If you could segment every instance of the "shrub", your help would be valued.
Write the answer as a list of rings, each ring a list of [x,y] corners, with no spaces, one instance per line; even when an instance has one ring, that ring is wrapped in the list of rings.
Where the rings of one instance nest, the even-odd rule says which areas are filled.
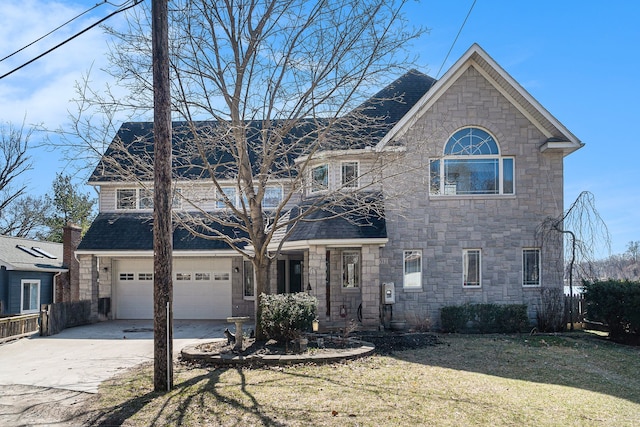
[[[506,333],[519,332],[528,327],[527,306],[523,304],[506,305],[492,304],[467,304],[460,306],[446,306],[441,309],[441,327],[443,332],[469,332],[492,333]]]
[[[538,329],[542,332],[557,332],[565,330],[564,309],[564,303],[565,297],[562,289],[558,288],[541,288],[541,303],[537,313]]]
[[[317,306],[317,299],[305,293],[296,293],[292,294],[261,295],[261,325],[267,337],[275,340],[281,343],[285,343],[290,340],[298,338],[305,331],[311,329],[312,321],[316,318]]]
[[[617,339],[627,339],[631,335],[640,335],[640,282],[609,280],[584,284],[584,295],[587,306],[587,318],[592,321],[599,321],[607,324],[610,337]]]
[[[467,311],[467,304],[462,306],[446,306],[441,308],[441,328],[442,332],[450,332],[452,333],[459,332],[465,329],[469,318]]]

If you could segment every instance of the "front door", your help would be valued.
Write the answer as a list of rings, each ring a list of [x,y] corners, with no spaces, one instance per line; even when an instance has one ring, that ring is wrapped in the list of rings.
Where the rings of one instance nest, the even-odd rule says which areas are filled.
[[[302,279],[302,261],[298,260],[289,260],[289,292],[294,293],[303,292]]]

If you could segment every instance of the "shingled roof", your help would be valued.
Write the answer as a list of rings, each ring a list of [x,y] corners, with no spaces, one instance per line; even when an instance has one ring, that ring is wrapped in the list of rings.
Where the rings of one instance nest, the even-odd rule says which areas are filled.
[[[79,245],[78,251],[153,251],[153,218],[151,213],[99,213]],[[206,239],[192,235],[184,227],[176,226],[173,233],[173,249],[177,251],[210,250],[231,250],[230,246],[223,241]],[[226,235],[241,238],[245,235],[239,229],[231,227],[223,227],[212,222],[209,227],[214,227]]]
[[[377,193],[371,193],[361,209],[353,210],[347,206],[333,205],[327,201],[325,205],[314,211],[298,221],[287,240],[289,242],[315,240],[336,240],[379,239],[387,237],[386,222],[383,213],[378,210],[371,209],[367,211],[365,207],[381,206],[381,195]],[[314,199],[307,199],[302,205],[291,209],[290,218],[299,215],[300,209],[308,209],[308,206],[316,204]]]
[[[390,84],[349,113],[341,121],[348,124],[351,116],[356,120],[375,121],[375,126],[362,126],[354,139],[352,134],[347,145],[341,148],[356,149],[377,144],[435,83],[434,79],[415,70],[411,70]],[[219,180],[235,176],[235,162],[232,154],[220,140],[229,130],[218,121],[199,121],[197,122],[173,122],[173,132],[172,143],[174,149],[173,160],[173,167],[176,177],[180,179],[190,179],[209,178],[209,171],[203,168],[203,159],[189,144],[197,134],[213,143],[204,145],[210,150],[206,153],[208,163],[215,165],[214,172]],[[140,180],[152,180],[150,173],[153,162],[153,122],[127,122],[122,124],[116,135],[89,179],[90,184],[123,180],[122,168]],[[311,141],[317,128],[328,124],[327,120],[305,119],[300,121],[285,136],[283,144],[307,138]],[[250,149],[251,163],[257,166],[264,126],[263,121],[251,121],[244,124]],[[340,135],[345,132],[353,132],[353,126],[345,126],[343,131],[338,127],[333,133],[332,149],[340,147],[339,143],[344,140]],[[305,148],[302,143],[298,149],[287,153],[289,165],[293,165],[294,158],[304,154]],[[271,121],[270,128],[286,126],[286,121]],[[294,174],[296,169],[292,168],[284,173]],[[140,167],[140,160],[145,167]]]
[[[9,270],[53,272],[67,271],[63,264],[63,245],[60,243],[56,243],[45,241],[40,241],[8,236],[0,236],[0,265]]]

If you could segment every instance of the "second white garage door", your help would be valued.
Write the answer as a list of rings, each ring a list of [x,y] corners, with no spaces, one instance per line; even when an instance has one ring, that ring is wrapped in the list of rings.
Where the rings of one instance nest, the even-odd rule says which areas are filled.
[[[231,315],[232,310],[231,269],[231,258],[179,258],[174,260],[173,275],[173,310],[175,319],[223,319]],[[115,317],[119,319],[153,319],[153,261],[149,259],[122,259],[115,262]]]

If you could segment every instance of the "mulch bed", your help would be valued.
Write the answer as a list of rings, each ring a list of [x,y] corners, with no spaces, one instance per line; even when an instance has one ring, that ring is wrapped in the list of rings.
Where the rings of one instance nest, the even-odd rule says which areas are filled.
[[[325,352],[338,353],[342,351],[347,351],[351,348],[362,346],[362,341],[375,344],[375,354],[391,354],[396,351],[420,348],[442,344],[441,340],[436,336],[430,333],[416,332],[397,333],[391,332],[355,332],[347,340],[339,336],[325,335],[318,336],[323,340],[320,346],[316,337],[310,336],[306,351],[316,354]],[[213,354],[226,354],[231,353],[245,356],[254,355],[275,355],[300,354],[292,342],[287,346],[273,340],[263,341],[257,341],[253,338],[244,338],[242,351],[234,351],[234,343],[228,344],[226,340],[220,340],[202,344],[198,346],[198,350]]]

